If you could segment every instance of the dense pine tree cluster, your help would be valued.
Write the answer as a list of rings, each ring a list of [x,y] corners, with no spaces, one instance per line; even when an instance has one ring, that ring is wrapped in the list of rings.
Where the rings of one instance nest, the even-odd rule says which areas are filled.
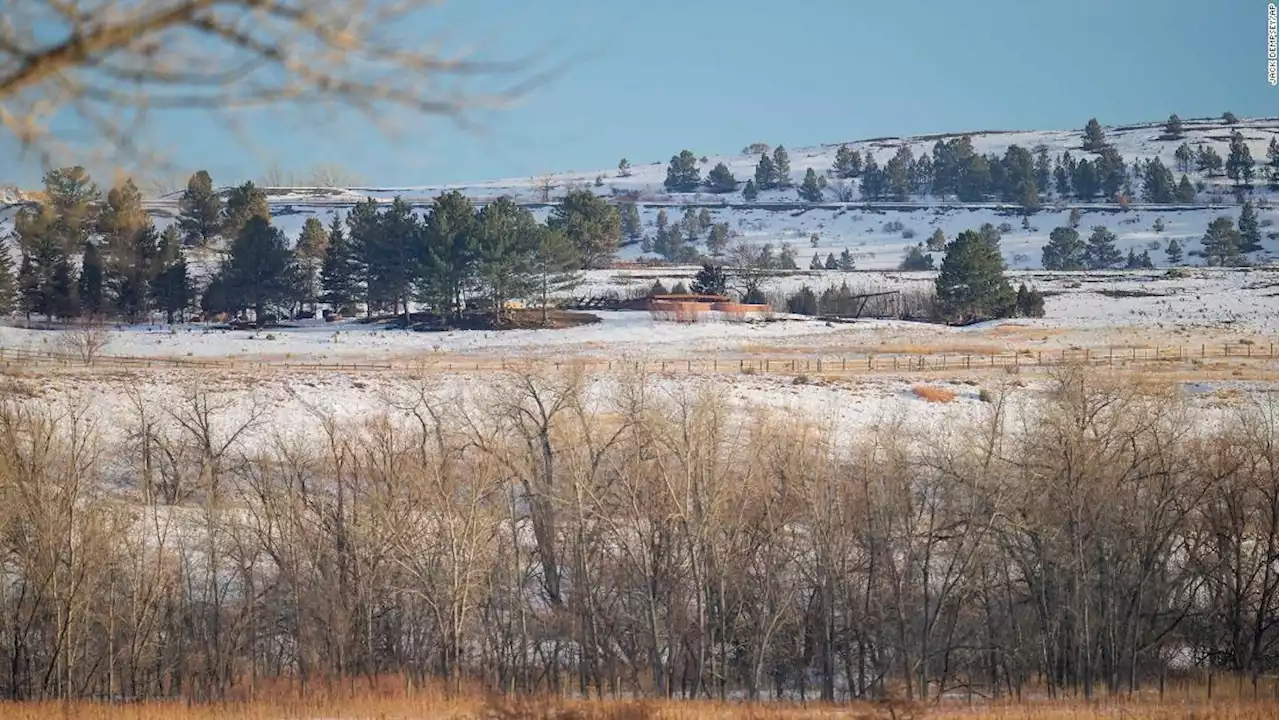
[[[1176,150],[1173,170],[1156,158],[1127,162],[1109,140],[1095,117],[1088,122],[1075,155],[1069,150],[1054,158],[1044,145],[1029,149],[1010,144],[1003,154],[977,152],[969,135],[938,140],[930,152],[916,157],[904,143],[882,167],[868,150],[861,153],[847,145],[838,146],[832,166],[824,172],[807,172],[798,192],[802,201],[821,202],[828,177],[845,182],[831,188],[835,201],[850,202],[856,189],[865,201],[906,201],[913,197],[953,198],[961,202],[995,201],[1016,204],[1031,213],[1056,193],[1058,199],[1128,203],[1140,198],[1149,203],[1193,203],[1197,192],[1188,175],[1194,172],[1211,177],[1227,176],[1239,187],[1249,187],[1260,173],[1270,183],[1280,182],[1280,153],[1273,138],[1265,168],[1258,170],[1240,131],[1233,132],[1227,161],[1206,144],[1193,148],[1184,141]],[[772,149],[758,144],[750,148],[760,150],[755,172],[742,189],[744,200],[755,201],[760,191],[786,189],[792,185],[789,156],[782,146]],[[667,190],[704,188],[719,193],[736,191],[739,186],[722,163],[703,182],[697,177],[692,152],[673,157],[666,184]],[[1174,113],[1165,124],[1161,140],[1179,140],[1186,136],[1182,121]]]
[[[98,317],[111,316],[134,322],[157,310],[171,317],[185,312],[194,294],[181,250],[177,227],[160,234],[141,204],[141,194],[130,180],[110,190],[104,195],[81,166],[52,170],[44,176],[47,202],[23,209],[16,214],[14,236],[21,259],[18,272],[12,283],[17,297],[5,293],[8,250],[0,254],[5,256],[4,270],[0,270],[0,310],[67,320],[81,316]]]
[[[570,191],[543,224],[536,221],[529,210],[504,197],[478,209],[458,191],[442,194],[421,216],[400,198],[388,204],[368,199],[326,226],[310,218],[294,240],[272,225],[265,192],[248,182],[220,194],[204,170],[193,175],[179,202],[179,217],[160,234],[131,180],[103,193],[80,166],[53,170],[44,177],[47,201],[24,208],[16,214],[13,240],[21,260],[16,271],[5,243],[0,242],[0,311],[67,320],[86,317],[141,321],[160,311],[173,323],[198,306],[208,314],[252,312],[259,322],[325,304],[342,314],[388,312],[407,315],[411,301],[454,317],[469,305],[485,304],[499,320],[510,299],[536,299],[545,307],[549,295],[576,282],[578,269],[605,262],[617,252],[626,217],[630,233],[638,232],[639,219],[633,205],[622,211],[588,190]],[[219,238],[227,247],[212,278],[200,294],[188,273],[185,253],[194,247],[210,253]],[[711,225],[706,211],[693,222]]]

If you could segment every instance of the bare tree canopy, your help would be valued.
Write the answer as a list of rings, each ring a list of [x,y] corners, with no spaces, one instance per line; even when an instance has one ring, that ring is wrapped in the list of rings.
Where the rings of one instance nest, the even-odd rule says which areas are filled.
[[[353,111],[372,121],[386,120],[388,110],[399,109],[466,122],[468,111],[497,107],[522,94],[532,80],[531,57],[492,62],[478,59],[474,50],[445,51],[443,42],[414,31],[439,0],[6,0],[0,23],[0,124],[25,150],[38,152],[43,162],[72,139],[65,127],[76,127],[75,144],[138,159],[148,150],[138,141],[150,115],[168,109],[199,109],[224,115],[239,110],[283,105],[324,104],[332,111]],[[505,79],[511,84],[499,89],[474,90],[467,81]]]

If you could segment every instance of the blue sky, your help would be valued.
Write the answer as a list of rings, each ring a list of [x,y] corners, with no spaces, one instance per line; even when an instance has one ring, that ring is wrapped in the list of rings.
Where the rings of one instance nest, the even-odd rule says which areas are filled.
[[[289,112],[243,118],[253,145],[206,119],[185,112],[164,117],[156,141],[180,168],[209,168],[218,184],[253,178],[273,161],[289,170],[326,162],[349,168],[370,184],[407,185],[532,175],[550,171],[613,167],[625,155],[635,164],[665,160],[684,147],[699,155],[735,152],[753,141],[796,146],[888,135],[984,129],[1048,129],[1080,127],[1093,115],[1105,124],[1221,114],[1276,115],[1277,91],[1266,83],[1266,7],[1261,1],[1094,0],[1054,3],[1032,0],[931,1],[777,0],[539,0],[452,0],[441,10],[430,11],[403,32],[427,38],[446,32],[458,42],[488,41],[487,57],[503,58],[541,50],[566,67],[513,109],[477,117],[486,130],[478,135],[443,120],[401,119],[413,129],[389,140],[346,121],[318,126]]]

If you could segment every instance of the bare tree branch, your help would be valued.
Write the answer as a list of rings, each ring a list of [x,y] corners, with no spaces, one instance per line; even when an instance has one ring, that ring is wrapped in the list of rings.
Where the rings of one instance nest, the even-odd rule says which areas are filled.
[[[0,125],[46,165],[73,146],[109,149],[113,156],[155,163],[140,142],[155,111],[195,108],[224,118],[249,108],[325,105],[324,118],[352,111],[386,133],[394,110],[447,118],[469,128],[473,112],[504,107],[547,79],[554,70],[540,72],[541,54],[497,60],[481,58],[479,49],[445,50],[443,41],[404,30],[432,20],[425,12],[441,3],[431,0],[15,0],[6,4],[0,23]],[[70,142],[65,127],[83,127],[86,132],[79,142]]]

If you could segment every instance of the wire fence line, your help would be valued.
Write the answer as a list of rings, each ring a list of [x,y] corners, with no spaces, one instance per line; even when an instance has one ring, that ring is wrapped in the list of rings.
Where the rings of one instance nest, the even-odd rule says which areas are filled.
[[[1126,366],[1135,364],[1184,363],[1207,360],[1240,359],[1277,360],[1275,343],[1266,346],[1247,344],[1147,347],[1113,347],[1048,350],[1024,350],[999,353],[951,352],[910,353],[900,352],[782,356],[767,355],[625,360],[585,356],[550,359],[454,356],[395,359],[385,362],[309,362],[287,359],[160,357],[110,355],[80,356],[71,353],[0,347],[0,368],[15,370],[57,367],[120,370],[168,369],[213,370],[287,370],[303,372],[397,372],[418,373],[515,371],[548,368],[580,367],[589,371],[635,371],[668,373],[821,374],[960,371],[999,368],[1029,369],[1067,365]]]

